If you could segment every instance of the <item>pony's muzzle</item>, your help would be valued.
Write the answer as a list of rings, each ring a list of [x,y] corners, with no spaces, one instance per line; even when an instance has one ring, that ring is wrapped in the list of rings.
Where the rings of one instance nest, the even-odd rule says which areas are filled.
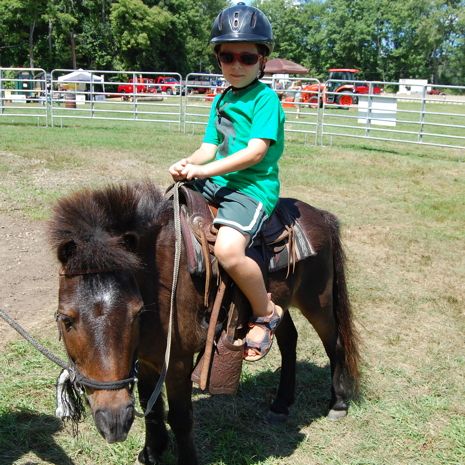
[[[95,411],[94,416],[95,425],[100,433],[108,443],[112,443],[124,441],[126,438],[134,420],[135,412],[133,403],[130,403],[118,409],[101,408]]]

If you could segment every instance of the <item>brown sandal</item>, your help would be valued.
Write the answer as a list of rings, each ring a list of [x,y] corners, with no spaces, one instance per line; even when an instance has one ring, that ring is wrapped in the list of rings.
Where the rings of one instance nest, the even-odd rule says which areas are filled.
[[[244,360],[253,362],[262,359],[270,350],[272,346],[275,331],[282,319],[283,311],[281,307],[275,304],[274,303],[273,312],[270,316],[252,318],[249,323],[249,328],[253,328],[255,326],[261,326],[264,330],[264,334],[262,340],[259,342],[249,340],[247,335],[245,339],[245,351]],[[250,348],[255,351],[257,355],[247,355]]]

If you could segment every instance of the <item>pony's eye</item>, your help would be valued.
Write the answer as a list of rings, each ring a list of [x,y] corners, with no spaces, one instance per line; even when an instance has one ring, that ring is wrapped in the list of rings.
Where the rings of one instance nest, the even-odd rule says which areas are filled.
[[[139,318],[141,314],[145,311],[146,311],[145,306],[142,305],[139,309],[134,315],[134,320]]]
[[[66,315],[59,313],[57,315],[57,320],[62,322],[64,326],[66,331],[70,331],[72,328],[74,324],[74,319],[67,315]]]

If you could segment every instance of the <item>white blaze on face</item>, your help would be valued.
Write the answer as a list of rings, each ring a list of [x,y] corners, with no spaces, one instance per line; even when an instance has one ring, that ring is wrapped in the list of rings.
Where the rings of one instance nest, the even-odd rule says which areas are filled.
[[[116,295],[116,290],[111,282],[101,283],[94,291],[94,298],[95,304],[99,305],[103,311],[110,309],[115,303],[117,298]]]

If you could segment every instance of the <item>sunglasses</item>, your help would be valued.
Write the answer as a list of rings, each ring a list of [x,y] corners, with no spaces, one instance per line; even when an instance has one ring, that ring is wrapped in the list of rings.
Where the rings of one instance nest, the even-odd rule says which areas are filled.
[[[226,64],[231,64],[236,61],[244,65],[248,66],[255,65],[258,61],[261,55],[257,54],[248,52],[237,53],[231,52],[220,52],[218,55],[218,59],[221,63]]]

